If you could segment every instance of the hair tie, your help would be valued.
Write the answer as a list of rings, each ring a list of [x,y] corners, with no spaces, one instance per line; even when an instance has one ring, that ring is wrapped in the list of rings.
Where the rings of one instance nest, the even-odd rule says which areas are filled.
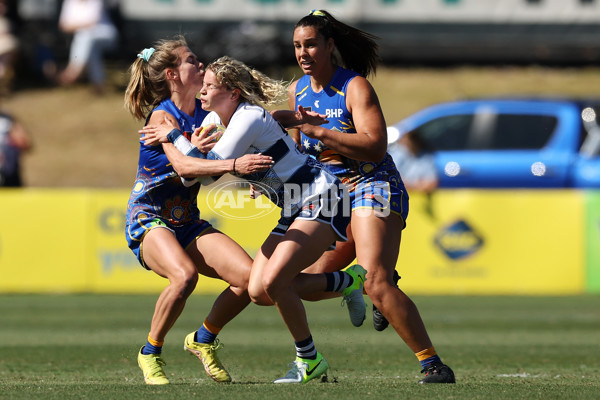
[[[321,10],[313,9],[310,13],[309,15],[312,15],[322,17],[326,17],[325,12],[324,14]]]
[[[142,59],[146,62],[149,62],[149,60],[152,55],[155,51],[155,48],[145,48],[141,53],[137,54],[137,57]]]

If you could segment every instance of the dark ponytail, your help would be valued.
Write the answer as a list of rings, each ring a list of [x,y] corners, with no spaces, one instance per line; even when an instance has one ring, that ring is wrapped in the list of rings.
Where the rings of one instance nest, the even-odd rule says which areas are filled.
[[[369,33],[345,24],[337,20],[328,12],[324,10],[313,10],[310,14],[304,17],[297,22],[294,29],[301,27],[313,27],[326,39],[333,38],[336,47],[342,59],[343,66],[360,74],[365,77],[371,74],[375,74],[377,66],[380,60],[378,52],[379,45],[375,42],[380,38]]]

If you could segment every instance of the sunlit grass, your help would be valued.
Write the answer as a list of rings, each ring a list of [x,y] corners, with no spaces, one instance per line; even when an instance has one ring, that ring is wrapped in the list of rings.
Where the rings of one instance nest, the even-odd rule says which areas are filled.
[[[251,305],[218,335],[226,347],[219,354],[235,379],[232,385],[217,385],[206,376],[197,359],[182,350],[183,337],[198,327],[209,310],[214,296],[191,296],[183,314],[167,337],[163,355],[168,364],[166,370],[173,384],[168,387],[147,387],[136,364],[136,353],[145,340],[156,296],[112,295],[0,295],[0,398],[122,398],[145,398],[178,399],[195,397],[236,399],[295,398],[361,399],[375,396],[384,398],[547,399],[594,399],[600,391],[600,367],[596,359],[600,337],[600,296],[552,297],[415,297],[433,341],[441,356],[456,371],[457,385],[418,386],[420,367],[414,356],[390,328],[383,332],[375,332],[369,318],[361,328],[353,328],[337,299],[306,304],[315,343],[331,364],[329,383],[312,382],[302,386],[272,385],[272,380],[284,374],[294,357],[293,343],[276,310]]]

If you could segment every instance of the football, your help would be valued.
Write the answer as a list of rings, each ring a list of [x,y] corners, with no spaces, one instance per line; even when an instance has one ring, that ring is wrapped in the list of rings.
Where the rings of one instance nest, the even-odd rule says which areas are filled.
[[[223,126],[219,124],[216,124],[212,129],[208,131],[207,136],[210,136],[215,135],[221,133],[221,134],[225,132],[226,128]],[[218,141],[220,139],[221,135],[217,136],[214,141]]]

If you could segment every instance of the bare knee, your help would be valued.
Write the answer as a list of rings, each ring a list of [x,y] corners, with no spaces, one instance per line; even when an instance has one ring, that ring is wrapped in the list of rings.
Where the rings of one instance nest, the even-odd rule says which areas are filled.
[[[255,285],[249,285],[248,289],[248,293],[252,302],[255,304],[263,306],[269,306],[274,305],[272,301],[265,291],[264,291],[262,287],[258,287]]]
[[[383,291],[381,287],[381,284],[377,284],[377,283],[369,279],[365,280],[364,289],[374,304],[379,308],[379,304],[381,303],[383,296]]]
[[[274,279],[269,278],[268,276],[264,276],[262,280],[262,283],[263,289],[267,297],[273,301],[277,301],[278,298],[281,291],[280,285],[277,284]]]
[[[373,304],[384,313],[384,315],[390,312],[409,313],[416,311],[416,306],[408,296],[400,289],[395,285],[385,280],[378,283],[371,282],[370,284],[365,283],[365,288]]]
[[[253,303],[262,306],[270,306],[274,305],[273,301],[270,298],[265,292],[263,292],[259,294],[258,293],[250,294],[250,298]]]
[[[250,296],[250,297],[253,303],[262,306],[271,306],[275,304],[273,302],[266,293],[264,293],[260,295]]]
[[[194,290],[197,284],[198,280],[198,274],[195,270],[187,272],[189,271],[184,272],[178,276],[171,278],[170,281],[171,286],[175,289],[179,297],[184,299],[189,297]]]
[[[398,295],[399,289],[386,279],[386,277],[382,274],[376,275],[369,272],[367,275],[367,279],[364,285],[365,290],[371,300],[376,307],[380,308],[385,301],[386,297]]]

